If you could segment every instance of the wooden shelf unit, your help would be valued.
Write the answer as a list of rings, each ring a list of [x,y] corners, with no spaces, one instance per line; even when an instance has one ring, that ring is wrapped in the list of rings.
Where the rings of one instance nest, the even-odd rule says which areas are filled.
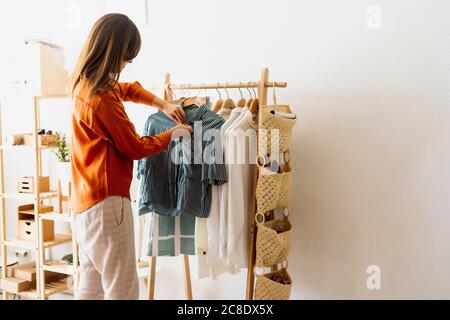
[[[38,243],[39,242],[35,241],[16,239],[7,239],[9,240],[4,240],[3,243],[5,246],[12,247],[28,249],[32,249],[36,250],[38,247]],[[72,242],[72,236],[69,235],[55,234],[55,239],[53,240],[43,242],[43,247],[46,248],[50,248],[59,245],[66,244]]]
[[[36,201],[38,197],[40,201],[54,199],[58,197],[58,195],[57,191],[51,191],[47,192],[41,192],[39,195],[31,193],[26,193],[12,192],[2,193],[1,196],[6,199],[18,200],[29,201]]]
[[[56,260],[54,261],[47,261],[44,265],[43,263],[42,268],[46,271],[50,271],[64,274],[69,275],[75,275],[75,270],[74,266],[69,264],[65,261],[61,260]]]
[[[67,213],[60,213],[54,212],[51,212],[47,213],[43,213],[39,214],[40,219],[45,220],[49,220],[66,222],[71,223],[72,219],[73,216],[71,214]]]
[[[51,295],[63,291],[67,291],[66,279],[56,281],[46,284],[45,281],[45,271],[51,271],[63,274],[74,276],[74,288],[77,288],[78,278],[78,269],[68,265],[60,261],[53,261],[44,263],[45,259],[45,249],[64,244],[72,243],[73,258],[74,266],[78,266],[78,250],[72,227],[72,235],[66,235],[56,234],[54,239],[50,241],[43,241],[42,237],[43,233],[42,224],[42,220],[52,220],[67,223],[72,222],[70,213],[61,213],[53,212],[36,214],[36,209],[30,210],[22,210],[21,213],[27,214],[34,218],[37,237],[37,241],[31,241],[16,239],[6,239],[6,200],[27,201],[33,203],[35,209],[41,205],[43,200],[57,199],[62,202],[69,199],[70,195],[64,197],[57,191],[39,192],[38,177],[42,176],[42,151],[54,149],[58,147],[50,146],[39,146],[38,137],[38,131],[40,127],[40,102],[44,99],[65,99],[69,97],[62,95],[56,96],[37,96],[33,98],[33,106],[32,110],[34,122],[33,125],[33,145],[0,145],[0,244],[2,255],[1,263],[2,269],[1,279],[7,278],[7,247],[15,247],[27,249],[34,251],[36,264],[36,288],[31,290],[18,293],[17,295],[34,299],[46,299]],[[16,151],[18,150],[31,150],[35,153],[32,158],[34,163],[34,187],[35,193],[5,192],[5,176],[3,151]],[[2,113],[3,101],[0,97],[0,143],[3,143],[2,120]],[[3,290],[3,299],[7,300],[10,293]]]
[[[11,151],[26,150],[34,150],[35,148],[35,146],[23,145],[2,145],[4,144],[0,145],[0,149],[7,151]],[[41,150],[54,150],[58,148],[55,146],[41,146],[37,148]]]

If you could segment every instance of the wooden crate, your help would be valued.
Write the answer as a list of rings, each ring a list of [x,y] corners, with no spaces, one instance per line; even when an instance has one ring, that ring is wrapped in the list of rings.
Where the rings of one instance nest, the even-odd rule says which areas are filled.
[[[7,145],[23,145],[24,143],[24,135],[27,133],[18,133],[16,134],[9,134],[4,137],[4,144]]]
[[[33,282],[36,281],[36,264],[33,260],[33,262],[25,263],[18,266],[12,268],[13,277],[15,278]],[[45,273],[46,283],[58,280],[64,277],[62,274],[56,272],[46,271]],[[46,261],[47,264],[50,261]]]
[[[13,277],[9,277],[1,280],[1,288],[6,291],[12,293],[17,293],[30,290],[31,289],[36,286],[35,282],[32,282],[25,280]]]
[[[22,219],[18,220],[18,238],[22,240],[37,241],[36,227],[36,223],[33,217],[32,219]],[[54,220],[43,220],[41,221],[43,228],[43,232],[42,236],[44,241],[50,241],[55,239],[54,224]]]
[[[32,176],[29,176],[25,177],[21,177],[19,180],[18,185],[18,189],[19,193],[35,193],[34,186],[34,177]],[[46,192],[50,191],[50,180],[49,176],[43,176],[39,177],[39,191],[42,192]]]
[[[26,205],[22,205],[18,207],[18,238],[22,240],[37,241],[36,232],[35,213],[34,204],[28,204]],[[50,241],[55,239],[54,222],[53,220],[42,220],[43,232],[43,241]],[[46,213],[54,211],[54,207],[50,205],[45,205],[41,204],[39,207],[39,213]]]
[[[38,146],[56,146],[58,145],[57,136],[54,134],[49,135],[47,134],[40,134],[42,135],[38,135]],[[23,137],[23,141],[24,145],[28,145],[30,146],[34,145],[34,135],[32,134],[25,134]]]
[[[28,280],[20,278],[16,276],[6,278],[1,280],[1,289],[11,293],[18,293],[30,290],[36,288],[36,278],[35,261],[26,265],[20,266],[14,268],[16,271],[13,273],[33,280]],[[59,273],[53,272],[45,271],[45,283],[47,284],[63,279],[67,277],[67,275]]]
[[[36,279],[36,264],[35,262],[32,262],[23,264],[20,265],[12,268],[12,271],[13,277],[24,280],[29,281],[35,281]]]

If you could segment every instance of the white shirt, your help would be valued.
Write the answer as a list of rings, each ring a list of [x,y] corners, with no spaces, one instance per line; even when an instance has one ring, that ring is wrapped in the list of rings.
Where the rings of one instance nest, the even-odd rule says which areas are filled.
[[[198,256],[198,278],[210,277],[214,280],[220,274],[225,272],[232,273],[240,271],[232,266],[226,266],[223,260],[220,258],[224,256],[227,247],[226,238],[227,234],[226,227],[226,218],[223,214],[229,203],[221,201],[222,193],[227,194],[228,183],[218,186],[213,185],[211,192],[211,203],[210,216],[206,219],[207,249],[206,257],[202,255]],[[222,125],[221,130],[222,149],[225,157],[225,134],[226,130],[240,115],[243,108],[236,108],[234,109],[221,109],[218,114],[227,118],[226,122]],[[201,247],[204,246],[204,236],[196,230],[196,242],[198,251],[201,251]],[[199,230],[205,230],[202,222],[197,219]]]
[[[224,119],[224,120],[228,120],[229,117],[231,113],[231,109],[226,108],[222,108],[217,112],[217,116],[218,115]]]
[[[225,259],[226,255],[227,245],[227,227],[226,222],[227,224],[228,201],[223,199],[228,199],[228,192],[229,182],[218,187],[220,191],[219,198],[219,215],[220,219],[219,228],[220,239],[219,243],[220,247],[220,257]],[[224,159],[226,168],[228,173],[228,167],[227,152],[226,148],[227,144],[227,130],[239,117],[243,108],[234,108],[231,112],[229,117],[227,121],[222,125],[221,130],[221,136],[222,148],[224,155]]]
[[[253,191],[253,181],[255,164],[249,164],[255,161],[256,157],[256,143],[257,145],[256,123],[253,114],[247,109],[227,130],[226,151],[229,157],[232,158],[233,147],[235,154],[235,163],[228,165],[228,187],[227,198],[222,202],[227,202],[226,225],[226,240],[225,261],[227,265],[242,268],[247,267],[247,250],[249,230],[249,211],[252,203]],[[247,134],[252,137],[252,141],[248,142]]]
[[[220,224],[219,209],[219,186],[213,185],[212,188],[212,194],[210,216],[207,218],[197,218],[196,223],[196,237],[197,259],[198,264],[197,273],[199,279],[209,277],[216,280],[220,274],[227,273],[233,274],[238,272],[239,270],[233,267],[226,266],[220,258],[220,248],[219,244],[220,234],[219,222]]]

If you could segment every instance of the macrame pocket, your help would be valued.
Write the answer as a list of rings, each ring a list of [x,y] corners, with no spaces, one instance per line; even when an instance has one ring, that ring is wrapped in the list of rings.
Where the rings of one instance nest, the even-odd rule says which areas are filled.
[[[271,267],[287,259],[290,251],[292,235],[292,226],[287,217],[282,217],[284,218],[264,222],[264,216],[259,214],[256,217],[257,226],[256,249],[256,267]],[[262,216],[262,221],[258,221],[259,218],[261,220]]]
[[[288,273],[286,268],[282,268],[282,269],[269,273],[261,275],[256,275],[255,294],[255,300],[289,300],[291,292],[292,286],[292,281]]]
[[[297,122],[297,119],[288,119],[272,113],[272,112],[281,112],[281,113],[293,115],[290,106],[286,105],[269,105],[269,106],[260,106],[260,116],[261,118],[258,130],[258,156],[266,156],[276,154],[274,153],[281,154],[290,150],[290,145],[293,125]]]
[[[257,209],[257,214],[264,214],[269,211],[279,207],[283,207],[285,208],[289,207],[290,200],[292,171],[280,173],[275,173],[264,167],[259,166],[259,174],[256,191]]]

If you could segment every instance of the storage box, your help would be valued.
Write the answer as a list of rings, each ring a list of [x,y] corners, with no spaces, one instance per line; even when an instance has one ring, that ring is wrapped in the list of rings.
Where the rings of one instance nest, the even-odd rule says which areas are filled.
[[[36,223],[33,217],[29,219],[22,219],[18,220],[18,238],[22,240],[37,241],[36,227]],[[49,241],[54,240],[55,236],[54,227],[54,220],[43,220],[41,221],[43,228],[43,232],[42,236],[44,241]]]
[[[8,277],[10,278],[1,279],[1,288],[6,291],[12,293],[17,293],[30,290],[31,289],[36,286],[35,283],[26,280],[20,279],[13,277]]]
[[[35,193],[34,186],[34,176],[30,176],[28,177],[21,177],[19,180],[18,187],[18,191],[21,193]],[[42,176],[40,177],[39,178],[39,192],[46,192],[50,191],[50,181],[49,176]]]
[[[15,278],[32,282],[36,282],[36,262],[33,261],[28,263],[22,264],[13,268],[12,271],[14,279]],[[46,271],[45,273],[46,283],[58,280],[62,278],[61,274],[54,272]]]
[[[24,145],[24,136],[27,134],[31,134],[29,133],[19,133],[15,134],[9,134],[4,137],[4,144],[7,145]]]
[[[36,212],[35,211],[34,204],[29,204],[25,205],[18,206],[18,235],[19,239],[33,241],[37,241],[36,232],[35,216]],[[42,220],[43,232],[43,241],[49,241],[54,240],[55,236],[54,227],[54,220]],[[54,211],[54,207],[50,205],[45,205],[41,204],[39,207],[39,213],[46,213]]]
[[[32,289],[36,289],[36,265],[34,261],[30,263],[24,264],[13,268],[13,277],[9,277],[1,280],[1,289],[11,293],[18,293]],[[63,279],[67,277],[67,275],[59,273],[54,272],[44,271],[46,284],[57,281]]]
[[[12,271],[13,277],[24,280],[29,281],[35,281],[36,279],[36,264],[35,262],[32,262],[24,264],[14,267],[13,267]]]
[[[38,134],[38,145],[39,147],[46,146],[58,146],[58,143],[56,134]],[[32,134],[24,134],[23,137],[23,143],[24,145],[33,146],[35,141],[34,140],[34,135]]]

